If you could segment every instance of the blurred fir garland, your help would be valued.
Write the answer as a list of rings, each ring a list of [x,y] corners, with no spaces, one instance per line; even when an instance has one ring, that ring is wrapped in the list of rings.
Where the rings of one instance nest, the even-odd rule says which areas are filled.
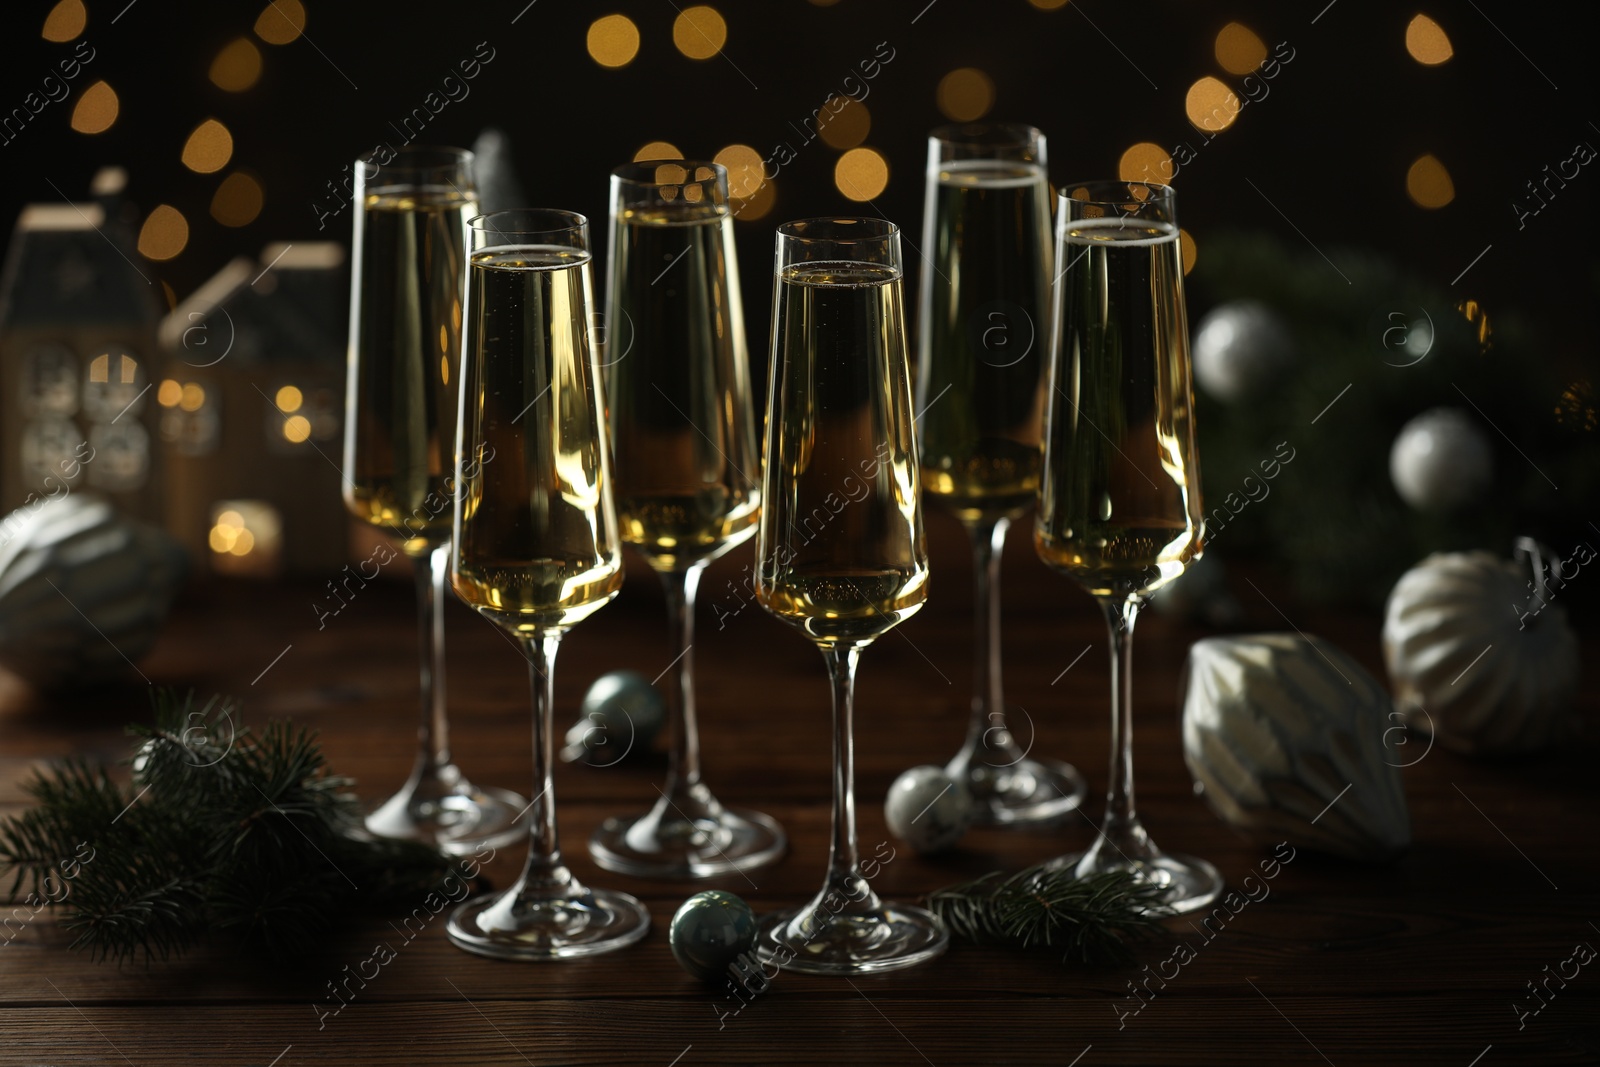
[[[1562,373],[1561,361],[1512,314],[1483,308],[1370,252],[1328,248],[1347,284],[1320,254],[1261,235],[1210,235],[1189,282],[1192,329],[1211,306],[1241,298],[1262,301],[1283,318],[1298,343],[1292,368],[1268,394],[1229,406],[1201,393],[1197,399],[1204,499],[1208,515],[1243,482],[1285,440],[1296,450],[1295,460],[1271,484],[1271,495],[1240,510],[1215,537],[1215,549],[1223,559],[1272,558],[1287,566],[1302,596],[1317,601],[1381,604],[1400,574],[1430,552],[1481,548],[1508,556],[1515,535],[1533,535],[1561,551],[1596,535],[1579,508],[1600,495],[1600,443],[1593,381]],[[1396,436],[1410,418],[1436,407],[1461,408],[1480,424],[1495,452],[1493,485],[1481,498],[1450,514],[1421,514],[1400,500],[1391,481],[1388,458]],[[1425,357],[1411,364],[1384,332],[1425,313],[1433,322],[1433,342]],[[1318,415],[1348,386],[1348,391],[1313,425]]]

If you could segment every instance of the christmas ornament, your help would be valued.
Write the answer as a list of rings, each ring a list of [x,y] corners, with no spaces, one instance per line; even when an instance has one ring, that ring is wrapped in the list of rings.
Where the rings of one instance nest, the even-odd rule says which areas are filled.
[[[973,801],[965,787],[947,774],[943,768],[924,764],[902,773],[889,788],[885,803],[886,821],[890,832],[921,854],[932,854],[945,850],[957,842],[972,821]]]
[[[1204,317],[1194,335],[1192,344],[1193,370],[1196,382],[1208,395],[1225,403],[1233,403],[1263,394],[1287,374],[1296,356],[1295,340],[1282,318],[1265,304],[1250,299],[1221,304]]]
[[[185,552],[173,538],[154,528],[120,518],[107,501],[80,494],[71,494],[20,509],[0,524],[0,663],[41,688],[90,684],[120,677],[152,646],[188,566]]]
[[[581,759],[593,766],[609,766],[631,756],[648,751],[664,720],[665,708],[661,695],[648,678],[636,671],[620,670],[603,674],[589,687],[581,703],[579,720],[567,732],[561,758],[568,763]]]
[[[682,967],[691,975],[704,981],[714,981],[726,973],[728,967],[738,957],[752,949],[756,932],[755,918],[749,905],[737,895],[719,890],[708,890],[693,895],[677,910],[670,925],[669,940],[672,953]]]
[[[1397,854],[1410,842],[1409,816],[1397,765],[1384,745],[1386,732],[1392,728],[1390,699],[1382,686],[1349,656],[1325,641],[1286,633],[1203,639],[1192,647],[1188,661],[1189,680],[1183,708],[1184,757],[1195,783],[1219,818],[1262,845],[1284,841],[1355,859],[1378,860]]]
[[[1537,750],[1564,736],[1579,677],[1579,647],[1561,606],[1551,603],[1563,585],[1595,556],[1585,545],[1566,560],[1556,561],[1548,551],[1525,539],[1519,541],[1520,564],[1486,552],[1440,553],[1429,556],[1399,579],[1388,600],[1383,633],[1384,652],[1399,711],[1408,725],[1432,735],[1448,748],[1470,753],[1507,753]]]
[[[1486,435],[1474,420],[1460,409],[1440,408],[1423,413],[1406,423],[1395,440],[1390,453],[1390,475],[1397,492],[1406,503],[1420,511],[1452,511],[1480,497],[1490,485],[1492,474],[1492,451]]]
[[[1177,578],[1163,586],[1150,596],[1150,602],[1161,614],[1215,627],[1225,626],[1237,621],[1241,612],[1240,605],[1227,589],[1224,566],[1213,554],[1207,554],[1192,564]]]

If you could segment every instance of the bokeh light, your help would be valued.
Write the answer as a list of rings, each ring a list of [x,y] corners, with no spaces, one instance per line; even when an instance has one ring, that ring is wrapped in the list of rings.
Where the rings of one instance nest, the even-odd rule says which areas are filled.
[[[110,128],[117,120],[120,110],[120,103],[116,93],[107,82],[100,80],[87,87],[80,96],[74,108],[70,122],[73,129],[83,134],[98,134]]]
[[[866,105],[850,97],[833,96],[829,98],[819,113],[817,130],[822,140],[831,147],[842,150],[853,148],[863,143],[870,132],[871,117]]]
[[[686,7],[677,15],[673,25],[673,41],[676,48],[688,58],[699,60],[708,59],[718,54],[727,39],[727,26],[725,20],[714,8],[704,5]]]
[[[185,411],[194,412],[199,410],[205,405],[206,395],[204,388],[197,383],[192,382],[183,384],[178,405]]]
[[[1029,3],[1034,7],[1040,10],[1055,10],[1065,6],[1070,0],[1029,0]]]
[[[873,148],[859,147],[848,151],[836,162],[834,174],[835,185],[842,194],[853,201],[868,201],[880,195],[888,185],[889,169],[886,159]]]
[[[45,40],[58,43],[70,41],[79,36],[86,27],[87,13],[83,0],[60,0],[47,14],[41,33]]]
[[[1210,75],[1198,79],[1190,88],[1186,96],[1185,109],[1189,121],[1199,129],[1210,132],[1220,131],[1232,125],[1237,118],[1242,105],[1227,84]]]
[[[1407,51],[1415,60],[1425,65],[1439,65],[1453,57],[1453,47],[1447,34],[1439,24],[1427,15],[1419,13],[1408,24],[1405,37]]]
[[[245,172],[234,172],[226,177],[218,187],[212,198],[210,209],[211,216],[222,225],[234,228],[243,227],[256,219],[262,210],[264,198],[262,187],[255,178]]]
[[[245,37],[239,37],[222,48],[213,60],[209,69],[209,77],[213,84],[226,91],[233,92],[243,92],[253,87],[259,79],[262,69],[262,57],[260,51],[252,41]]]
[[[301,390],[293,385],[284,385],[277,390],[275,396],[275,403],[279,410],[287,414],[297,412],[303,404],[303,395]]]
[[[1438,209],[1450,203],[1455,195],[1452,179],[1443,164],[1433,154],[1425,154],[1414,162],[1407,172],[1406,185],[1408,195],[1418,206],[1428,209]]]
[[[1183,274],[1187,275],[1193,270],[1197,257],[1197,245],[1193,237],[1186,230],[1179,228],[1179,240]]]
[[[749,199],[757,193],[764,182],[763,161],[759,153],[749,145],[733,144],[722,149],[713,156],[713,161],[725,167],[728,172],[729,196],[736,199]]]
[[[1174,175],[1171,158],[1164,148],[1152,142],[1140,142],[1129,147],[1120,158],[1118,166],[1118,177],[1124,181],[1140,181],[1166,184]]]
[[[733,208],[735,218],[742,221],[753,221],[763,218],[771,212],[776,203],[775,181],[764,181],[752,196],[735,201]]]
[[[161,382],[157,394],[157,401],[160,406],[170,408],[178,405],[183,395],[183,388],[181,383],[174,379],[166,379]]]
[[[965,67],[950,71],[938,83],[936,98],[939,109],[949,119],[960,122],[976,120],[986,114],[993,106],[995,94],[994,84],[987,74],[977,68]]]
[[[140,230],[137,247],[141,255],[153,261],[165,261],[176,257],[187,245],[189,234],[188,221],[177,208],[163,203],[151,211]]]
[[[632,158],[634,162],[665,159],[680,159],[684,158],[682,151],[675,145],[669,142],[661,141],[651,141],[640,147],[634,154]]]
[[[277,45],[288,44],[302,35],[306,22],[306,11],[300,0],[270,0],[258,17],[254,26],[254,32],[266,43]]]
[[[640,35],[636,24],[626,16],[619,14],[610,14],[595,20],[587,31],[586,45],[589,55],[600,65],[609,68],[619,68],[628,64],[637,56],[640,45]]]
[[[292,443],[303,443],[309,439],[311,432],[311,423],[304,415],[294,415],[283,421],[282,433],[285,439]]]
[[[198,173],[214,173],[227,164],[233,153],[233,139],[228,129],[216,119],[207,119],[197,126],[186,141],[182,151],[182,162],[187,168]]]
[[[1214,45],[1214,52],[1217,62],[1228,72],[1237,75],[1250,74],[1267,59],[1267,48],[1262,39],[1249,28],[1238,22],[1229,22],[1217,35]]]

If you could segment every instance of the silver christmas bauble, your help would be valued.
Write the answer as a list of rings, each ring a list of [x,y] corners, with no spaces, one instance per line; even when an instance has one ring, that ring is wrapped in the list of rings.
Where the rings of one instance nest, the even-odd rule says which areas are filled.
[[[582,758],[591,765],[606,766],[648,751],[664,720],[665,706],[662,696],[648,678],[636,671],[620,670],[603,674],[591,684],[582,701],[579,720],[567,732],[561,755],[568,763]]]
[[[890,787],[885,803],[886,821],[890,832],[921,854],[930,854],[945,850],[957,842],[970,824],[973,812],[972,798],[964,786],[950,777],[943,768],[924,764],[902,773]]]
[[[1493,471],[1492,452],[1488,438],[1479,425],[1463,409],[1437,408],[1416,416],[1405,425],[1396,438],[1390,454],[1390,474],[1397,493],[1410,506],[1421,511],[1451,511],[1481,496],[1490,486]]]
[[[674,957],[689,974],[703,981],[716,981],[736,958],[752,948],[757,930],[755,918],[749,904],[733,893],[710,889],[691,896],[675,913],[669,929],[669,944]]]
[[[1296,345],[1292,334],[1279,315],[1260,302],[1244,300],[1222,304],[1205,316],[1193,336],[1192,347],[1193,372],[1197,384],[1207,395],[1225,403],[1234,403],[1263,394],[1286,375],[1295,360]]]

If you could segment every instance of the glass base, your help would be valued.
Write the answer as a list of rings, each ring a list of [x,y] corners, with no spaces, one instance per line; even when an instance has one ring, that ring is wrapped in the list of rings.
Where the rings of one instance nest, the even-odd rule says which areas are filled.
[[[1009,766],[991,766],[980,761],[965,761],[964,771],[959,757],[947,766],[947,772],[963,782],[974,799],[972,823],[976,825],[994,825],[1010,827],[1043,827],[1053,824],[1079,807],[1087,794],[1087,783],[1072,765],[1057,761],[1024,758]]]
[[[544,901],[519,900],[518,889],[469,901],[454,910],[446,927],[450,941],[465,951],[497,959],[532,961],[587,956],[613,951],[637,942],[649,932],[651,919],[645,906],[629,894],[605,890],[581,890],[576,896]]]
[[[402,789],[365,818],[365,827],[376,836],[416,840],[433,846],[448,855],[469,855],[485,845],[494,849],[517,841],[528,833],[524,816],[530,804],[523,797],[506,789],[473,786],[451,764],[432,775],[414,776]]]
[[[821,915],[815,906],[767,915],[760,920],[755,949],[763,962],[775,962],[785,971],[805,974],[836,975],[878,973],[918,965],[940,956],[948,946],[948,933],[942,922],[930,913],[915,906],[886,902],[864,914]]]
[[[608,870],[640,878],[699,879],[756,869],[777,862],[786,853],[787,841],[783,830],[772,817],[750,810],[720,808],[715,816],[689,820],[671,811],[664,817],[660,806],[635,819],[607,818],[591,837],[589,848],[595,863]]]
[[[1098,845],[1086,852],[1071,853],[1050,861],[1046,866],[1055,869],[1067,867],[1075,868],[1077,877],[1108,870],[1132,870],[1144,881],[1165,887],[1163,901],[1173,914],[1183,914],[1205,908],[1221,894],[1225,883],[1217,869],[1207,861],[1178,853],[1167,853],[1151,848],[1148,855],[1132,861],[1117,854],[1115,849],[1099,847],[1106,842],[1103,837]]]

